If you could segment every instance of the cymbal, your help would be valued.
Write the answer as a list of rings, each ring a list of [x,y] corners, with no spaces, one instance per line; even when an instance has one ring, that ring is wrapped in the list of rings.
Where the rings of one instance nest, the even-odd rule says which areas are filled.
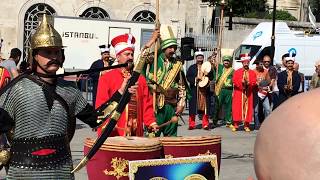
[[[209,78],[205,76],[203,77],[202,78],[199,82],[199,87],[205,87],[209,82]]]

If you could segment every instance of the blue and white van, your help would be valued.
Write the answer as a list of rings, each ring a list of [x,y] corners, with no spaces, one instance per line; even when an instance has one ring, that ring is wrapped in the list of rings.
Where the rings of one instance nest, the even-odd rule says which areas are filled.
[[[302,31],[293,31],[289,29],[288,25],[284,22],[276,22],[275,27],[275,47],[274,64],[281,64],[281,58],[283,54],[290,52],[296,53],[296,60],[300,65],[299,71],[305,74],[305,76],[311,76],[315,71],[315,62],[320,59],[320,34],[306,34]],[[234,60],[234,64],[235,70],[243,65],[236,61],[240,59],[240,54],[249,53],[252,59],[250,63],[250,67],[254,67],[253,65],[254,61],[258,58],[262,58],[264,54],[270,52],[271,48],[272,22],[262,22],[252,31],[235,51],[233,56]]]

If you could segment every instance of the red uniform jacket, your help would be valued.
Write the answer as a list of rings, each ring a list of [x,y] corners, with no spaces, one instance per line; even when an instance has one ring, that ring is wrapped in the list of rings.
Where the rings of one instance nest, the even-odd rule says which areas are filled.
[[[155,116],[154,114],[152,97],[149,92],[146,80],[143,76],[140,76],[138,80],[137,99],[137,129],[136,136],[143,136],[143,124],[148,126],[156,122]],[[122,73],[120,69],[116,69],[103,74],[99,79],[97,91],[96,102],[95,106],[98,107],[105,102],[120,88],[124,78]],[[125,136],[125,130],[124,130],[127,126],[127,120],[128,116],[127,107],[121,115],[117,125],[120,128],[115,128],[111,135],[112,136]],[[106,121],[103,125],[98,128],[98,135],[102,134],[101,133],[101,128],[108,122]]]
[[[0,88],[4,87],[10,80],[11,79],[9,71],[5,68],[4,67],[0,67]]]
[[[242,68],[235,71],[233,77],[234,88],[232,102],[232,111],[233,121],[240,121],[244,120],[246,122],[251,122],[253,117],[253,90],[256,85],[256,75],[254,71],[253,70],[249,70],[248,72],[249,76],[249,80],[248,78],[249,84],[247,94],[248,103],[247,109],[247,113],[243,112],[243,103],[244,103],[243,99],[245,95],[243,92],[243,83],[242,85],[243,75],[244,69]]]

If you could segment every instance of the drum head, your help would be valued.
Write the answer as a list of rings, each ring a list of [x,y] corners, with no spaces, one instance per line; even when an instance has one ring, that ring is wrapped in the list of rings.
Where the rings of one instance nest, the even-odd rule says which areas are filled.
[[[115,137],[109,137],[104,143],[101,147],[100,149],[106,149],[110,150],[111,149],[121,151],[125,151],[132,150],[136,151],[143,150],[149,150],[158,149],[161,147],[161,143],[158,139],[154,138],[133,137],[127,137],[117,136]],[[85,142],[85,146],[92,147],[95,142],[95,140],[90,138],[87,138]]]
[[[132,147],[146,147],[153,146],[161,144],[160,143],[157,139],[140,137],[131,136],[127,137],[119,136],[115,136],[117,137],[111,137],[106,140],[104,144],[106,145],[115,146]]]
[[[207,75],[211,70],[211,63],[208,61],[204,62],[201,66],[201,71],[205,74]]]
[[[199,87],[205,87],[209,82],[209,78],[205,76],[206,77],[203,77],[199,83]]]

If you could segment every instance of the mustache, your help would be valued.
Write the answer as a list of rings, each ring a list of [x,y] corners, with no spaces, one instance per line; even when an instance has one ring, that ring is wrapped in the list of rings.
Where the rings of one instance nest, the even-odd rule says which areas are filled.
[[[52,60],[48,62],[47,65],[48,66],[55,64],[61,66],[62,64],[60,61],[56,60]]]

